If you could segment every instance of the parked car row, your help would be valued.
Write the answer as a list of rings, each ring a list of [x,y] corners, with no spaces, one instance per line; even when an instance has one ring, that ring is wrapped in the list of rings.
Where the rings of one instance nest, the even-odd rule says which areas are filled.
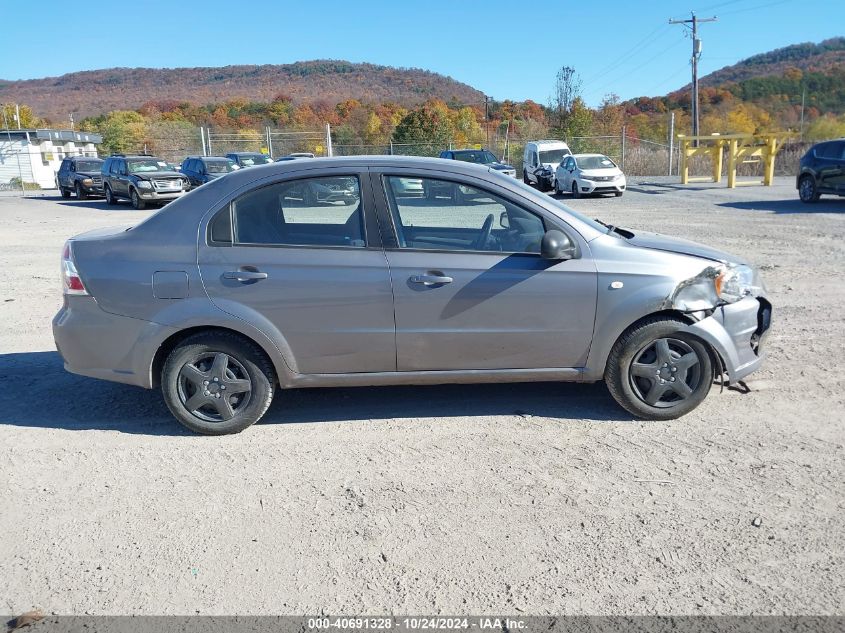
[[[92,196],[104,196],[108,204],[114,204],[123,199],[129,200],[135,209],[143,209],[149,204],[166,203],[197,187],[237,170],[273,162],[268,155],[258,152],[232,152],[222,156],[187,156],[179,167],[155,156],[116,154],[105,160],[79,156],[65,158],[55,180],[63,198],[68,198],[74,193],[79,200]],[[626,187],[625,175],[610,158],[597,154],[572,154],[566,142],[553,140],[527,142],[524,154],[523,181],[541,190],[572,194],[577,197],[597,193],[611,193],[621,197]],[[484,165],[501,174],[516,178],[518,173],[514,167],[500,160],[490,150],[483,149],[451,149],[440,152],[440,158]],[[407,193],[433,199],[445,196],[454,202],[466,197],[459,187],[451,187],[448,192],[440,188],[424,187],[422,182],[404,181]],[[312,201],[344,201],[343,192],[311,191],[305,198]],[[276,162],[316,158],[313,153],[300,152],[277,158]]]

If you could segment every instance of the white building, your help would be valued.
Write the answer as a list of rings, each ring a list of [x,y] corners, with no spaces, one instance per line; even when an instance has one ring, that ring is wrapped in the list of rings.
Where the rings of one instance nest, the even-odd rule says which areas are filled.
[[[97,157],[96,144],[103,142],[101,135],[97,134],[67,130],[40,129],[0,130],[0,184],[5,184],[14,179],[22,178],[25,183],[36,183],[42,188],[55,188],[55,176],[63,159],[68,156],[80,155]]]

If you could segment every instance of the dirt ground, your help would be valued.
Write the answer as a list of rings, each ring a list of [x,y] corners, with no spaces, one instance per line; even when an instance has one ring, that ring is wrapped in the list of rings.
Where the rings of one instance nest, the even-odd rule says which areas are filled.
[[[798,202],[792,179],[783,178],[773,187],[681,186],[664,182],[633,183],[625,197],[575,200],[571,207],[614,224],[674,234],[742,254],[761,267],[775,307],[768,362],[749,382],[751,393],[715,389],[701,407],[681,420],[666,423],[636,422],[614,403],[603,385],[552,384],[306,390],[281,393],[262,423],[235,437],[198,437],[183,431],[166,410],[159,393],[65,374],[53,344],[50,322],[59,305],[60,246],[69,235],[101,226],[134,223],[149,213],[50,196],[28,199],[0,198],[0,614],[36,609],[61,614],[509,613],[658,614],[842,614],[845,597],[845,481],[842,468],[845,432],[845,199],[825,199],[812,206]]]

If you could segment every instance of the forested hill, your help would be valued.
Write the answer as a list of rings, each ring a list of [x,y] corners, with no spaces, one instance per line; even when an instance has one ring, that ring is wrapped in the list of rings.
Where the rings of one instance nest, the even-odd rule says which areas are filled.
[[[770,114],[775,122],[786,128],[795,128],[800,118],[802,95],[805,99],[807,117],[811,119],[823,115],[835,116],[845,113],[845,37],[836,37],[817,44],[812,43],[796,44],[750,57],[734,65],[722,68],[702,78],[702,112],[726,103],[732,107],[739,103],[761,108]],[[689,85],[662,98],[666,108],[687,107],[689,103]]]
[[[805,73],[817,73],[828,74],[845,66],[845,37],[836,37],[817,44],[809,43],[796,44],[753,56],[734,65],[722,68],[702,78],[701,85],[714,87],[730,82],[739,82],[762,77],[783,75],[788,69],[798,69]]]
[[[78,119],[115,110],[135,110],[148,101],[185,101],[198,106],[240,98],[250,101],[270,102],[279,94],[287,95],[296,103],[328,102],[334,104],[350,98],[370,103],[392,102],[407,106],[419,104],[431,98],[466,104],[484,103],[483,93],[451,78],[428,71],[332,60],[319,60],[280,65],[247,65],[205,68],[152,69],[148,68],[117,68],[70,73],[59,77],[13,81],[0,80],[0,102],[19,102],[29,104],[40,116],[55,120],[65,120],[71,111]]]

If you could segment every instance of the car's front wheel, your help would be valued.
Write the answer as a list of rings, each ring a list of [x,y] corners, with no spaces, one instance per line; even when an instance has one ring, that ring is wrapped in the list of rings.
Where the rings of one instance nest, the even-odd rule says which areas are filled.
[[[799,196],[801,201],[807,203],[815,202],[819,200],[820,196],[815,180],[812,175],[804,175],[799,182]]]
[[[713,365],[709,351],[702,341],[682,331],[685,324],[680,321],[663,317],[654,317],[629,328],[616,342],[607,361],[605,380],[611,394],[622,407],[639,418],[661,420],[678,418],[695,409],[708,395],[714,378]]]
[[[184,426],[198,433],[210,435],[220,435],[240,432],[259,420],[269,408],[275,389],[275,374],[269,359],[256,344],[235,334],[218,332],[196,334],[186,339],[170,353],[162,371],[161,386],[165,402],[172,413]]]
[[[82,200],[86,199],[88,197],[87,196],[80,183],[78,181],[75,186],[75,192],[77,199]]]
[[[141,198],[137,191],[133,188],[130,194],[130,200],[132,205],[134,209],[139,210],[145,209],[146,205],[145,201]]]
[[[63,187],[60,187],[60,193],[62,198],[66,199],[70,198],[71,194],[71,192],[67,189]]]
[[[580,198],[582,194],[578,186],[577,181],[573,180],[572,185],[571,191],[574,198]]]

